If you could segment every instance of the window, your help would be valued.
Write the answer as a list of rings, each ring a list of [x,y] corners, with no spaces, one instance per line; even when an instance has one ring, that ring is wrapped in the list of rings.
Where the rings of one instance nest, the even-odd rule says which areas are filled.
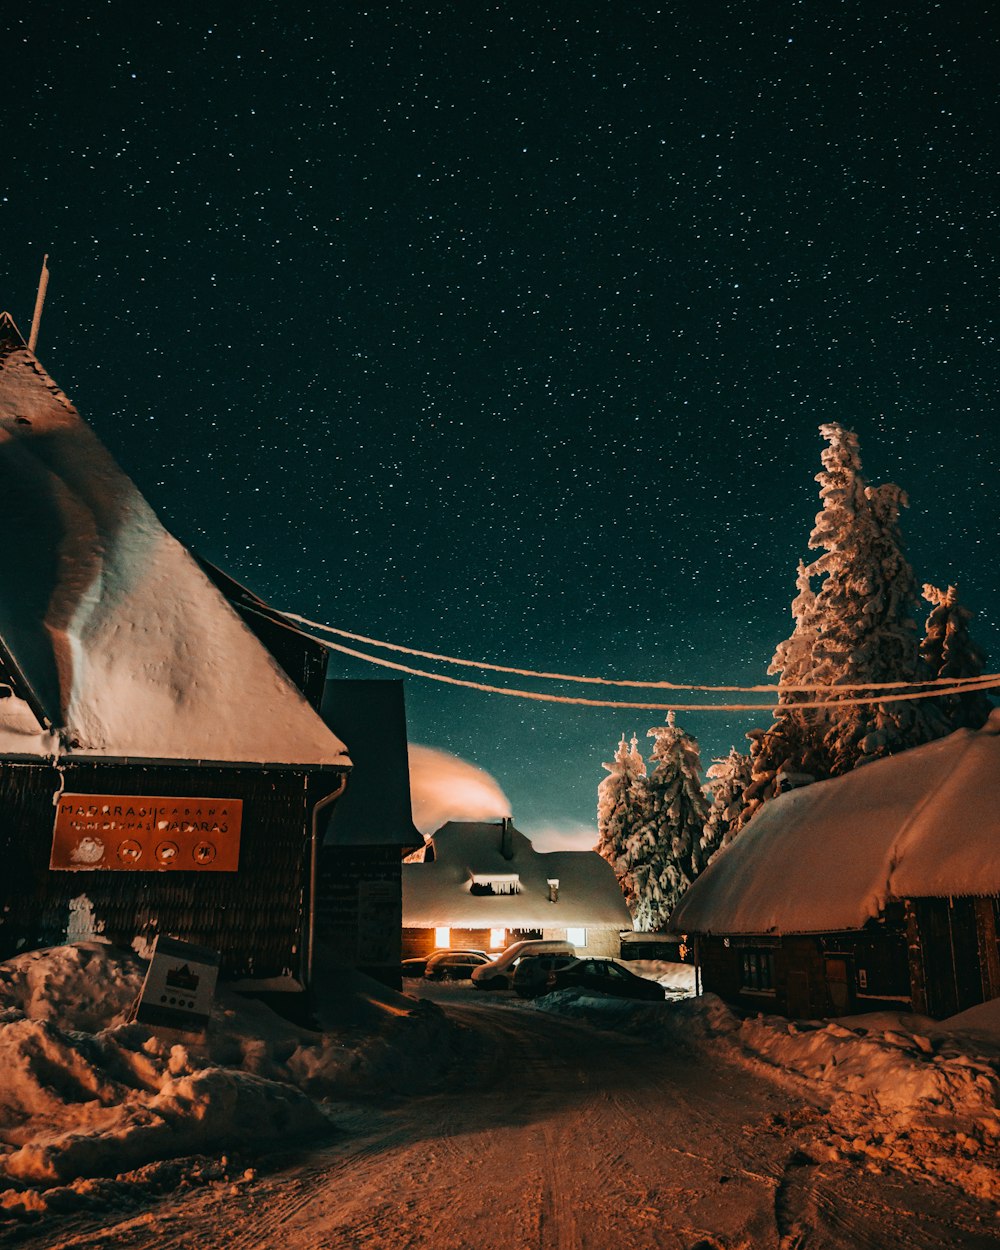
[[[483,874],[471,873],[470,893],[474,895],[508,895],[520,893],[519,874]]]
[[[490,928],[490,950],[499,950],[504,948],[506,944],[506,928]]]
[[[741,989],[761,993],[774,994],[774,951],[765,949],[747,948],[740,951],[741,963]]]
[[[567,928],[567,940],[576,947],[586,947],[587,943],[587,932],[586,928]]]
[[[435,927],[435,946],[439,948],[446,948],[450,947],[450,927]]]

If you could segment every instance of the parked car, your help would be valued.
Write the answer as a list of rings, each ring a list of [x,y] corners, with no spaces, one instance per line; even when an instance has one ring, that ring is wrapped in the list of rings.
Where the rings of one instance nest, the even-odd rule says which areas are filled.
[[[523,957],[544,954],[561,954],[575,956],[577,951],[574,945],[564,940],[548,939],[536,939],[516,942],[509,946],[500,954],[486,964],[474,970],[472,974],[472,980],[475,987],[480,990],[496,990],[510,988],[514,968]]]
[[[550,974],[577,961],[576,954],[526,954],[521,957],[514,968],[510,979],[512,988],[519,997],[532,998],[546,992],[546,988]]]
[[[401,976],[405,978],[423,978],[428,960],[435,956],[446,954],[479,955],[489,958],[484,951],[470,948],[437,948],[429,954],[422,956],[409,958],[402,961],[400,967]]]
[[[427,961],[423,977],[429,980],[469,980],[476,969],[490,962],[489,956],[481,952],[446,951],[431,956]]]
[[[591,992],[622,998],[650,1001],[663,1001],[666,996],[664,988],[657,982],[636,975],[615,961],[607,959],[585,958],[576,960],[547,974],[544,984],[534,992],[538,995],[569,987],[579,987]]]

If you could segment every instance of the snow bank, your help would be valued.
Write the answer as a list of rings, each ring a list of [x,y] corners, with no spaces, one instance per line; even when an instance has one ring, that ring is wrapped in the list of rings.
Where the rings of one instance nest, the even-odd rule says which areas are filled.
[[[856,1017],[822,1023],[802,1024],[775,1017],[760,1017],[742,1022],[738,1039],[746,1052],[784,1072],[809,1079],[832,1094],[829,1116],[831,1134],[820,1143],[819,1158],[864,1160],[868,1165],[886,1164],[946,1181],[980,1198],[997,1202],[1000,1192],[1000,1039],[974,1038],[969,1033],[917,1017],[881,1013],[876,1017]]]
[[[639,1035],[667,1049],[703,1050],[708,1060],[748,1064],[794,1085],[797,1093],[827,1105],[808,1150],[819,1160],[861,1161],[869,1168],[888,1166],[945,1181],[979,1198],[997,1201],[1000,1191],[1000,999],[942,1023],[912,1015],[884,1013],[826,1021],[796,1022],[764,1015],[741,1020],[713,994],[660,1005],[610,999],[569,988],[533,1002],[535,1008],[583,1018],[600,1027]]]
[[[622,966],[636,975],[655,981],[663,986],[669,999],[680,999],[694,996],[696,989],[695,969],[692,965],[667,961],[642,959],[644,960],[621,960]]]
[[[278,1017],[262,1003],[221,992],[205,1039],[194,1039],[126,1021],[144,975],[144,965],[132,955],[102,944],[88,943],[31,952],[0,966],[0,1219],[86,1205],[134,1183],[141,1187],[166,1185],[177,1170],[149,1168],[158,1161],[187,1157],[179,1173],[217,1178],[227,1172],[223,1163],[204,1160],[207,1152],[253,1148],[328,1131],[332,1121],[317,1102],[385,1089],[416,1088],[434,1079],[451,1059],[452,1029],[434,1004],[414,1002],[358,978],[343,986],[343,998],[319,1033],[302,1029]]]

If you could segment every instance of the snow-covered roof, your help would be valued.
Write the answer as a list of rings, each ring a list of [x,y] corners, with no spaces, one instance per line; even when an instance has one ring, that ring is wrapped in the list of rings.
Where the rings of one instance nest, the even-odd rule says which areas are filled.
[[[1000,894],[1000,712],[998,708],[980,731],[961,730],[941,740],[862,767],[845,776],[792,791],[766,804],[739,835],[691,886],[670,918],[670,928],[679,932],[730,934],[798,933],[855,930],[880,913],[888,899]]]
[[[326,766],[350,764],[343,747],[181,544],[164,529],[147,502],[27,348],[9,314],[0,314],[0,513],[8,539],[0,566],[0,673],[16,697],[0,698],[0,754],[38,757],[60,751],[74,755]]]
[[[613,869],[598,853],[578,851],[536,852],[528,838],[510,825],[510,859],[505,858],[501,850],[502,824],[479,822],[448,822],[431,837],[434,861],[402,865],[403,927],[476,927],[536,928],[604,926],[631,927],[631,919]],[[519,893],[471,894],[473,873],[480,878],[518,877]],[[550,901],[549,881],[558,881],[558,900]]]

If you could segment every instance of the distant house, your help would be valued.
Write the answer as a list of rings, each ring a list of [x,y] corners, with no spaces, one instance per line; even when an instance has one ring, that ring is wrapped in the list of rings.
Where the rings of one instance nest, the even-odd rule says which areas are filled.
[[[5,867],[0,892],[0,959],[22,949],[94,936],[143,951],[154,933],[170,933],[221,951],[223,972],[231,978],[264,989],[300,990],[310,977],[319,818],[343,790],[351,765],[345,745],[319,715],[326,666],[320,648],[224,574],[197,561],[161,524],[145,500],[29,350],[8,314],[0,316],[0,513],[8,539],[0,566],[0,851]]]
[[[514,941],[529,938],[569,939],[582,954],[619,955],[621,930],[632,926],[630,916],[612,868],[596,851],[536,852],[528,838],[505,819],[499,823],[449,822],[431,836],[423,853],[423,862],[404,862],[402,874],[403,957],[423,955],[436,947],[464,947],[498,951]]]
[[[787,793],[767,804],[689,889],[670,919],[670,929],[694,938],[704,988],[744,1007],[804,1017],[893,1008],[944,1018],[1000,994],[1000,708],[980,731],[961,730],[946,738],[862,767],[847,775]]]

